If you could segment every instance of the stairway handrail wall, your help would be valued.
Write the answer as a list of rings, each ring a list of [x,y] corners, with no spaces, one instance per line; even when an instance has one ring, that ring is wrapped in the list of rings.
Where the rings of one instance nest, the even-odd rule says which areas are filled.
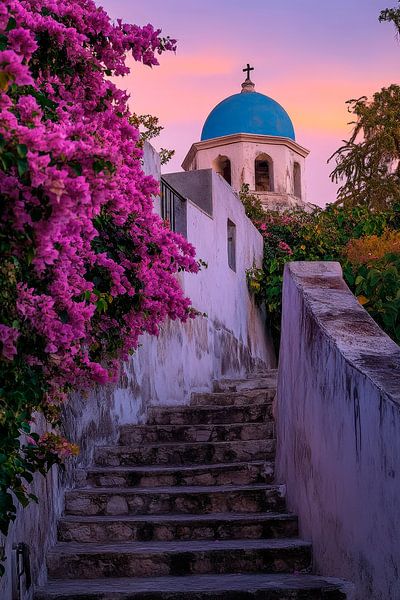
[[[334,575],[355,582],[357,591],[354,600],[397,600],[400,596],[400,581],[397,570],[400,564],[400,528],[399,509],[400,487],[400,348],[379,327],[359,303],[344,282],[340,264],[327,262],[295,262],[287,264],[284,276],[282,328],[277,400],[277,479],[287,482],[288,508],[299,514],[300,535],[313,542],[315,567],[323,575]]]

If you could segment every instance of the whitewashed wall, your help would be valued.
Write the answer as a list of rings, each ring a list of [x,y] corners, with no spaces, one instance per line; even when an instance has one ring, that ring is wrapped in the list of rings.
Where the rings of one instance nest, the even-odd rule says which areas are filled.
[[[209,265],[197,274],[180,274],[180,280],[185,294],[191,298],[193,307],[206,315],[189,321],[185,324],[169,321],[163,325],[159,338],[145,336],[141,347],[125,367],[126,376],[130,383],[130,387],[116,390],[116,415],[121,422],[130,422],[132,417],[144,420],[148,404],[185,404],[190,402],[190,392],[211,390],[213,381],[222,378],[246,376],[248,372],[275,367],[275,357],[272,344],[266,328],[265,316],[248,291],[246,279],[246,270],[254,265],[261,266],[263,253],[263,238],[246,216],[242,204],[227,183],[211,170],[192,172],[193,179],[201,177],[211,178],[212,202],[212,216],[187,199],[187,238],[196,248],[198,257]],[[227,219],[236,224],[236,272],[228,266],[227,238]]]
[[[278,385],[277,420],[277,474],[279,480],[286,483],[289,509],[298,514],[301,536],[313,542],[315,567],[320,574],[340,577],[354,582],[356,589],[355,600],[398,600],[400,596],[400,469],[400,348],[377,325],[357,301],[344,282],[339,263],[290,263],[285,270],[283,298],[283,313]]]

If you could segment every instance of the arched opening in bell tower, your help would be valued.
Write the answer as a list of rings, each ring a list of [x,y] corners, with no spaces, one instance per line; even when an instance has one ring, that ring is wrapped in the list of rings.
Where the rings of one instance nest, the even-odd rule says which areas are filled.
[[[231,185],[231,161],[227,156],[219,155],[212,163],[213,170],[219,174],[226,180],[229,185]]]
[[[273,166],[272,159],[268,155],[264,154],[260,154],[255,161],[255,191],[273,191]]]

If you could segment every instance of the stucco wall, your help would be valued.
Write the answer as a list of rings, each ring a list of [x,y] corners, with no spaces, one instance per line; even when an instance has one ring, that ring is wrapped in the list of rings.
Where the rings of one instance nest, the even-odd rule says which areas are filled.
[[[55,543],[57,519],[63,509],[63,495],[65,490],[73,486],[78,475],[77,468],[91,463],[95,444],[116,442],[118,421],[114,417],[119,387],[109,386],[96,388],[84,396],[76,394],[71,397],[63,412],[63,432],[67,438],[80,446],[80,457],[68,461],[64,470],[54,466],[46,478],[36,474],[31,490],[39,499],[39,504],[32,503],[26,510],[19,507],[16,521],[11,527],[7,539],[0,535],[0,545],[4,544],[7,558],[5,563],[6,571],[5,576],[0,579],[0,600],[14,600],[17,596],[17,579],[15,575],[15,552],[12,547],[21,542],[28,544],[30,549],[31,567],[33,582],[45,582],[46,572],[44,561],[47,549]],[[36,414],[36,430],[41,433],[47,429],[42,418]],[[33,588],[26,590],[22,577],[22,598],[27,600],[32,598]],[[125,381],[123,376],[121,382]]]
[[[313,542],[316,570],[322,574],[342,577],[356,584],[356,600],[400,600],[400,521],[399,517],[400,481],[400,348],[381,330],[360,305],[344,283],[339,263],[312,263],[292,263],[286,266],[284,279],[282,329],[276,414],[278,443],[277,472],[279,480],[286,483],[289,509],[299,514],[301,535]]]
[[[162,326],[159,338],[144,337],[142,345],[132,358],[127,368],[132,379],[136,406],[147,405],[150,401],[154,404],[184,404],[190,402],[190,392],[211,390],[213,381],[222,377],[240,377],[252,371],[273,367],[276,363],[272,342],[266,329],[264,313],[255,303],[247,288],[246,270],[262,263],[263,249],[263,238],[245,215],[243,205],[223,178],[208,169],[194,172],[173,174],[174,188],[183,195],[190,196],[189,178],[194,180],[193,190],[198,190],[202,179],[212,195],[209,199],[212,217],[188,198],[186,207],[187,223],[187,239],[196,247],[197,257],[209,265],[197,274],[180,273],[179,278],[184,292],[191,299],[193,307],[207,316],[200,316],[184,324],[169,321]],[[117,414],[121,422],[128,422],[135,413],[138,419],[144,419],[145,411],[132,406],[132,394],[128,391],[119,395]],[[227,223],[228,219],[236,225],[236,272],[228,266],[227,236]]]
[[[147,141],[145,141],[143,149],[143,169],[146,174],[147,175],[151,176],[158,181],[160,181],[161,173],[161,168],[159,155],[153,146]],[[154,208],[156,213],[160,214],[161,210],[161,206],[160,197],[156,196],[154,199]]]
[[[213,196],[211,172],[206,174],[202,170],[197,177],[196,175],[197,171],[192,171],[188,172],[180,172],[164,174],[163,178],[185,198],[189,199],[207,213],[212,216],[213,206],[212,200]]]

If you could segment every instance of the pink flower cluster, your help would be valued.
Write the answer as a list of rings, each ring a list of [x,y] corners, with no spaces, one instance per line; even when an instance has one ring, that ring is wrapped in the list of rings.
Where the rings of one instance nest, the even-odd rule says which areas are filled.
[[[16,343],[19,335],[19,332],[14,328],[6,325],[0,324],[0,339],[2,343],[2,354],[6,360],[12,360],[17,353]]]
[[[47,453],[51,453],[56,455],[63,460],[78,455],[79,451],[78,446],[69,442],[55,432],[46,432],[40,436],[37,440],[30,436],[26,438],[27,443],[34,447],[40,448],[40,452]]]
[[[0,325],[1,350],[4,359],[11,361],[16,357],[20,339],[42,341],[25,356],[29,364],[42,365],[56,397],[66,385],[88,385],[94,381],[103,383],[115,376],[115,364],[137,347],[139,336],[145,332],[157,334],[159,324],[167,317],[184,320],[191,315],[190,302],[183,294],[176,277],[177,270],[198,271],[194,248],[182,237],[169,231],[153,210],[153,196],[159,192],[157,182],[143,173],[141,163],[142,151],[137,147],[138,131],[128,123],[127,95],[113,84],[107,76],[127,74],[126,53],[149,66],[157,64],[156,53],[175,49],[175,40],[161,39],[160,32],[149,25],[143,27],[110,21],[108,15],[91,0],[4,0],[0,7],[0,34],[6,37],[8,45],[0,54],[0,138],[7,156],[15,156],[15,161],[5,168],[0,164],[0,191],[4,200],[0,231],[10,237],[10,254],[23,264],[16,287],[15,316],[19,322],[19,331],[8,320]]]
[[[278,248],[282,251],[290,255],[294,253],[293,252],[289,245],[285,242],[284,241],[280,241],[278,244]]]

